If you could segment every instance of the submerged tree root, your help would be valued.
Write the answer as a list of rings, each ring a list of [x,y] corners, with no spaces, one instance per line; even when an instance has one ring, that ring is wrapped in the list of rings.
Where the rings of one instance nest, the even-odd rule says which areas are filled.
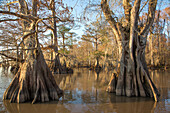
[[[43,57],[42,53],[40,53],[36,59],[30,59],[26,61],[25,62],[19,70],[15,76],[13,80],[9,86],[6,90],[3,96],[3,99],[10,99],[10,102],[21,103],[25,102],[29,102],[31,101],[32,103],[39,102],[46,102],[52,100],[57,100],[62,96],[63,92],[58,86],[54,78]]]

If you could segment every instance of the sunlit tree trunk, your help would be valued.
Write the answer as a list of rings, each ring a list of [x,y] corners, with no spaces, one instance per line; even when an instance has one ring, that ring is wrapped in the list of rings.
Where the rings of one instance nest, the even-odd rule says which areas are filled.
[[[54,54],[53,52],[54,56],[54,59],[55,57],[54,62],[54,72],[55,72],[59,71],[57,72],[62,73],[63,69],[62,71],[62,67],[60,61],[58,50],[58,46],[57,33],[56,18],[55,19],[56,15],[55,8],[56,10],[55,5],[55,0],[51,0],[52,8],[52,15],[53,19],[52,17],[53,25],[53,35],[54,43],[53,41],[54,45]]]
[[[151,62],[151,66],[156,66],[154,65],[154,61],[153,52],[154,52],[153,47],[153,35],[151,34],[149,43],[151,55],[150,56]]]
[[[26,57],[25,61],[17,73],[9,86],[6,90],[3,96],[3,99],[10,99],[10,102],[22,103],[23,102],[30,102],[34,103],[38,101],[39,102],[43,102],[53,100],[58,100],[60,95],[62,95],[62,91],[58,86],[51,72],[46,63],[38,41],[38,24],[36,20],[27,22],[23,20],[23,26],[24,34],[26,34],[35,31],[35,34],[32,35],[25,39],[24,44],[25,42],[25,48],[34,48],[36,49],[26,51]],[[20,13],[23,14],[28,15],[28,9],[27,4],[25,0],[19,0],[20,9]],[[37,5],[38,1],[37,0],[33,0],[32,3],[32,16],[36,17],[37,15]]]
[[[96,59],[96,68],[100,67],[99,66],[99,56],[97,54]],[[97,35],[95,39],[96,51],[98,51],[98,40]]]
[[[107,0],[101,0],[101,6],[105,17],[111,26],[114,33],[116,37],[116,40],[118,44],[119,52],[119,64],[117,72],[118,79],[115,86],[111,83],[115,83],[115,77],[112,77],[112,79],[109,84],[107,91],[116,93],[116,95],[133,96],[147,96],[154,97],[155,101],[158,101],[158,98],[159,94],[157,89],[153,83],[150,77],[145,60],[145,50],[148,32],[149,32],[149,27],[152,25],[156,8],[157,1],[155,0],[150,0],[149,3],[149,7],[147,20],[144,26],[145,27],[139,28],[138,26],[139,14],[140,4],[141,0],[135,0],[133,7],[131,5],[129,0],[123,0],[123,4],[125,17],[125,23],[120,23],[115,20],[116,19],[111,16],[115,13],[112,13],[107,2]]]
[[[51,55],[50,56],[51,60],[51,64],[53,64],[53,51],[51,49]],[[51,45],[53,45],[53,35],[51,33]],[[52,65],[52,67],[53,67],[53,66]]]

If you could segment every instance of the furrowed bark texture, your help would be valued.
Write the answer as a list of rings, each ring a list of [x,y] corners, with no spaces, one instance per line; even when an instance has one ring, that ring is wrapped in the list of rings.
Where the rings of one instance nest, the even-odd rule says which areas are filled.
[[[15,76],[13,80],[9,86],[5,91],[3,99],[10,99],[10,102],[20,103],[25,102],[29,102],[31,101],[32,103],[39,102],[44,102],[52,100],[58,100],[59,98],[62,94],[62,92],[56,83],[56,82],[53,76],[44,59],[42,52],[40,52],[36,59],[30,59],[30,58],[26,61],[24,63],[18,72]]]
[[[23,33],[24,35],[29,33],[33,31],[37,31],[35,33],[24,40],[25,48],[28,49],[33,47],[37,49],[33,50],[27,50],[26,53],[27,58],[20,68],[9,86],[4,93],[3,97],[4,101],[6,99],[10,99],[10,102],[20,103],[27,102],[33,102],[31,103],[40,102],[46,102],[52,100],[58,100],[59,98],[63,93],[63,92],[58,86],[51,72],[46,63],[42,52],[38,41],[38,34],[37,36],[38,30],[38,24],[35,20],[33,21],[27,22],[23,20],[22,21]],[[24,14],[26,15],[30,13],[28,10],[27,3],[23,0],[19,0],[20,9],[20,13]],[[33,0],[32,3],[32,15],[35,17],[37,14],[37,0]]]
[[[108,92],[115,92],[117,96],[118,95],[131,96],[140,96],[147,97],[145,96],[153,97],[155,101],[158,101],[159,93],[157,89],[151,79],[149,74],[145,60],[145,49],[149,27],[152,25],[156,8],[157,0],[151,0],[149,1],[148,16],[145,24],[144,27],[140,28],[139,27],[138,23],[139,19],[139,12],[141,0],[135,0],[133,7],[131,5],[129,0],[123,0],[123,4],[125,17],[125,22],[123,23],[117,22],[119,21],[114,18],[111,16],[115,13],[112,13],[106,0],[101,0],[101,7],[105,17],[111,26],[115,35],[116,39],[118,43],[119,55],[119,68],[117,71],[118,81],[116,77],[117,76],[112,77],[110,81],[109,85],[107,89]]]

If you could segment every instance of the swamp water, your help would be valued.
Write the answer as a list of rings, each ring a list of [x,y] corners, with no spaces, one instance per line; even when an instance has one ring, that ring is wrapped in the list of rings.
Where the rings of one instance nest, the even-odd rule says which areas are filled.
[[[56,81],[60,88],[64,90],[64,96],[60,98],[60,100],[56,102],[45,103],[39,104],[35,104],[33,105],[29,103],[19,104],[13,103],[9,103],[9,101],[3,101],[3,93],[10,83],[13,77],[13,76],[10,72],[0,68],[0,113],[170,113],[170,70],[164,71],[151,71],[151,77],[154,82],[156,86],[160,91],[161,96],[159,102],[154,102],[152,98],[135,97],[131,97],[117,96],[113,93],[107,93],[105,90],[110,79],[112,73],[101,72],[100,74],[96,74],[96,73],[87,69],[74,69],[74,74],[70,75],[55,75]]]

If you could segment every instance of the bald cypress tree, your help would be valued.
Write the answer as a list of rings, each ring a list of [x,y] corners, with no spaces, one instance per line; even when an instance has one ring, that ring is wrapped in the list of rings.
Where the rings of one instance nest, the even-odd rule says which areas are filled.
[[[37,16],[37,10],[38,0],[32,0],[32,10],[28,10],[27,2],[24,0],[19,0],[20,14],[7,11],[0,11],[0,13],[16,16],[22,18],[23,39],[22,39],[24,43],[25,47],[26,50],[27,48],[26,55],[27,57],[15,76],[12,81],[8,88],[6,90],[3,96],[3,99],[10,99],[10,102],[14,102],[19,103],[30,101],[33,103],[37,102],[43,102],[53,100],[58,100],[59,98],[62,94],[63,93],[58,86],[51,72],[46,63],[42,52],[40,46],[38,38],[38,22],[42,21]],[[33,48],[35,49],[30,49]]]
[[[107,89],[107,91],[116,93],[116,95],[133,96],[144,96],[144,97],[148,96],[153,97],[155,101],[158,101],[159,94],[157,89],[151,79],[147,67],[145,60],[145,49],[147,40],[147,36],[149,31],[150,26],[153,24],[157,2],[157,0],[149,0],[147,18],[145,22],[146,23],[139,24],[139,17],[141,5],[141,0],[135,0],[133,4],[130,0],[123,0],[124,16],[124,21],[119,21],[119,17],[115,17],[114,12],[112,12],[108,4],[108,0],[101,0],[101,7],[104,15],[106,19],[109,23],[112,28],[113,32],[115,35],[118,46],[119,52],[119,61],[117,73],[118,78],[117,82],[112,82],[116,79],[113,76],[112,78],[109,85]]]

